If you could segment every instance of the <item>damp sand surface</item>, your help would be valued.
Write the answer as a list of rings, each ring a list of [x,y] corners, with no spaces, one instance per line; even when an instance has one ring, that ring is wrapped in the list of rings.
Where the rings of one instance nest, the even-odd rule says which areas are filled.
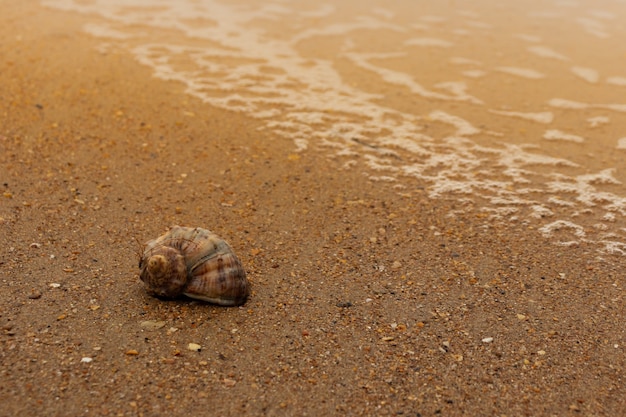
[[[181,83],[157,80],[125,50],[103,50],[83,32],[86,18],[40,7],[36,2],[3,3],[0,49],[0,192],[0,415],[38,416],[121,415],[390,415],[621,415],[625,413],[624,257],[598,251],[598,245],[581,240],[566,246],[542,237],[539,223],[499,220],[454,195],[430,196],[427,182],[373,180],[366,170],[346,169],[347,156],[294,151],[294,139],[268,130],[265,120],[210,104],[186,93]],[[189,300],[161,301],[146,295],[137,277],[140,243],[157,236],[172,224],[207,227],[228,240],[246,267],[253,291],[243,308],[223,308]],[[446,48],[436,37],[422,36],[415,46]],[[593,73],[578,70],[575,76],[593,79]],[[551,51],[539,48],[534,53],[548,59]],[[554,131],[548,143],[564,142]]]

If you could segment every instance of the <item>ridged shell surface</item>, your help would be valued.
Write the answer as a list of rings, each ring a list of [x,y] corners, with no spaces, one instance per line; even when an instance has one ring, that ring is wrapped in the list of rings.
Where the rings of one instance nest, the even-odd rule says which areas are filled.
[[[140,278],[144,283],[147,292],[155,297],[174,298],[182,295],[220,305],[231,306],[244,304],[249,294],[249,287],[244,268],[228,243],[215,234],[205,229],[174,226],[167,233],[146,243],[139,265],[140,269]]]

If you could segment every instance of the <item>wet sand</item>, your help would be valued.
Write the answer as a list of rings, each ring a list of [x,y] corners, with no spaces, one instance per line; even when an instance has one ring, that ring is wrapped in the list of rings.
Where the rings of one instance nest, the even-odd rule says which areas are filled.
[[[212,107],[183,94],[182,86],[152,79],[150,71],[122,52],[100,53],[81,31],[81,18],[44,9],[31,2],[23,6],[3,1],[0,31],[0,248],[0,415],[38,416],[121,415],[439,415],[625,415],[624,257],[595,255],[596,247],[552,245],[528,225],[489,223],[484,213],[474,212],[453,198],[429,199],[423,189],[382,187],[357,171],[342,170],[344,161],[316,153],[294,154],[289,140],[259,129],[259,121]],[[147,296],[138,278],[140,243],[157,236],[174,224],[206,227],[228,240],[243,261],[254,289],[243,308],[223,308],[189,300],[161,301]],[[190,342],[202,346],[199,352],[188,350]]]

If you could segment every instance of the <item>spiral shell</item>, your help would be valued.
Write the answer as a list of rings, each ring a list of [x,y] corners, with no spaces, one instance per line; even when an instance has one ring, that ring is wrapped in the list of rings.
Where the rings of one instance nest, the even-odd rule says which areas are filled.
[[[234,306],[244,304],[249,294],[249,286],[244,268],[228,243],[215,234],[205,229],[174,226],[167,233],[146,243],[139,264],[141,278],[149,295],[164,298],[175,298],[182,295],[216,304],[227,306]]]

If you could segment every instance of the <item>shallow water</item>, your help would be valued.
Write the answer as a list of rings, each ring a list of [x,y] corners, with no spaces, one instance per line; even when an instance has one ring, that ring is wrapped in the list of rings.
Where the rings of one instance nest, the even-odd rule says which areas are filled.
[[[133,54],[139,62],[152,68],[155,77],[184,83],[187,93],[212,105],[263,120],[266,131],[291,139],[294,153],[321,152],[345,162],[344,169],[360,170],[383,187],[393,187],[405,195],[424,189],[433,198],[455,198],[457,211],[478,210],[489,221],[526,222],[540,235],[562,245],[593,244],[600,254],[626,254],[626,35],[626,0],[532,0],[521,2],[478,1],[396,2],[370,0],[321,3],[310,1],[238,1],[190,0],[179,1],[137,0],[42,0],[43,5],[91,16],[83,30],[99,39],[102,52],[121,48]]]

